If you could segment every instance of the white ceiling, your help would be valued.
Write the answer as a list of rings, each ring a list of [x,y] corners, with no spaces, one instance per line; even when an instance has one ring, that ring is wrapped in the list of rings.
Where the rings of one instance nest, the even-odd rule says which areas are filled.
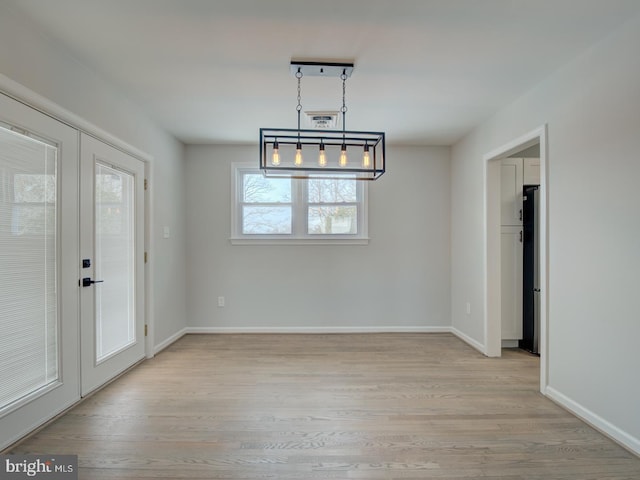
[[[640,0],[216,0],[5,0],[39,24],[50,38],[64,45],[76,58],[105,77],[163,127],[186,143],[218,143],[257,142],[259,127],[296,127],[296,81],[289,71],[290,59],[354,61],[356,68],[347,83],[347,130],[386,130],[389,143],[448,145],[622,24],[628,18],[640,14]],[[338,110],[341,104],[340,79],[308,77],[302,79],[302,110]]]

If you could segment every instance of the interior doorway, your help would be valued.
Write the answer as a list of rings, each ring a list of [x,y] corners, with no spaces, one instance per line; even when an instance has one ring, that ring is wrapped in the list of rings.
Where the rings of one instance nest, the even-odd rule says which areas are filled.
[[[501,167],[503,159],[539,144],[540,162],[539,210],[539,279],[540,321],[539,338],[540,370],[540,392],[545,393],[548,374],[548,364],[547,336],[548,326],[547,303],[548,267],[547,254],[548,246],[547,223],[548,214],[547,199],[547,174],[548,170],[547,153],[546,124],[484,155],[485,181],[485,254],[484,262],[485,268],[485,301],[486,307],[484,323],[485,329],[485,353],[489,356],[500,357],[502,347],[502,303],[501,224]]]

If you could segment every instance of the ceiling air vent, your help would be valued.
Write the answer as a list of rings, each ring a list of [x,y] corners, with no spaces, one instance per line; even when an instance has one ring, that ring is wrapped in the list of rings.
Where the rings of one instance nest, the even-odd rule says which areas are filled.
[[[328,112],[324,111],[322,112],[304,112],[308,123],[310,128],[323,130],[328,129],[334,129],[338,128],[338,124],[339,112],[335,111]]]

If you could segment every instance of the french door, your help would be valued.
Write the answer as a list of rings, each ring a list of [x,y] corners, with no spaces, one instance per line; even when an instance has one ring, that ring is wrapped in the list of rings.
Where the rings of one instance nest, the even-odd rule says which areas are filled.
[[[78,218],[78,131],[4,95],[0,93],[0,450],[80,399],[79,365],[78,250],[79,227]]]
[[[81,383],[83,396],[100,386],[144,357],[145,353],[144,330],[144,163],[86,134],[81,135],[80,223],[81,275],[80,285],[81,307]]]
[[[0,93],[0,450],[64,410],[144,357],[144,166],[143,162],[28,106]]]

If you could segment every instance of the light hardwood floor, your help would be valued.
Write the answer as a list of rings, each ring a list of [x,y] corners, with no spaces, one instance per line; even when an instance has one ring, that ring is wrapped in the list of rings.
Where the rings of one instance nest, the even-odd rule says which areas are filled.
[[[538,393],[538,358],[519,351],[507,351],[501,360],[486,358],[450,334],[246,335],[187,335],[154,358],[137,367],[13,450],[13,453],[79,454],[80,479],[406,479],[528,479],[587,480],[640,479],[640,460]]]

